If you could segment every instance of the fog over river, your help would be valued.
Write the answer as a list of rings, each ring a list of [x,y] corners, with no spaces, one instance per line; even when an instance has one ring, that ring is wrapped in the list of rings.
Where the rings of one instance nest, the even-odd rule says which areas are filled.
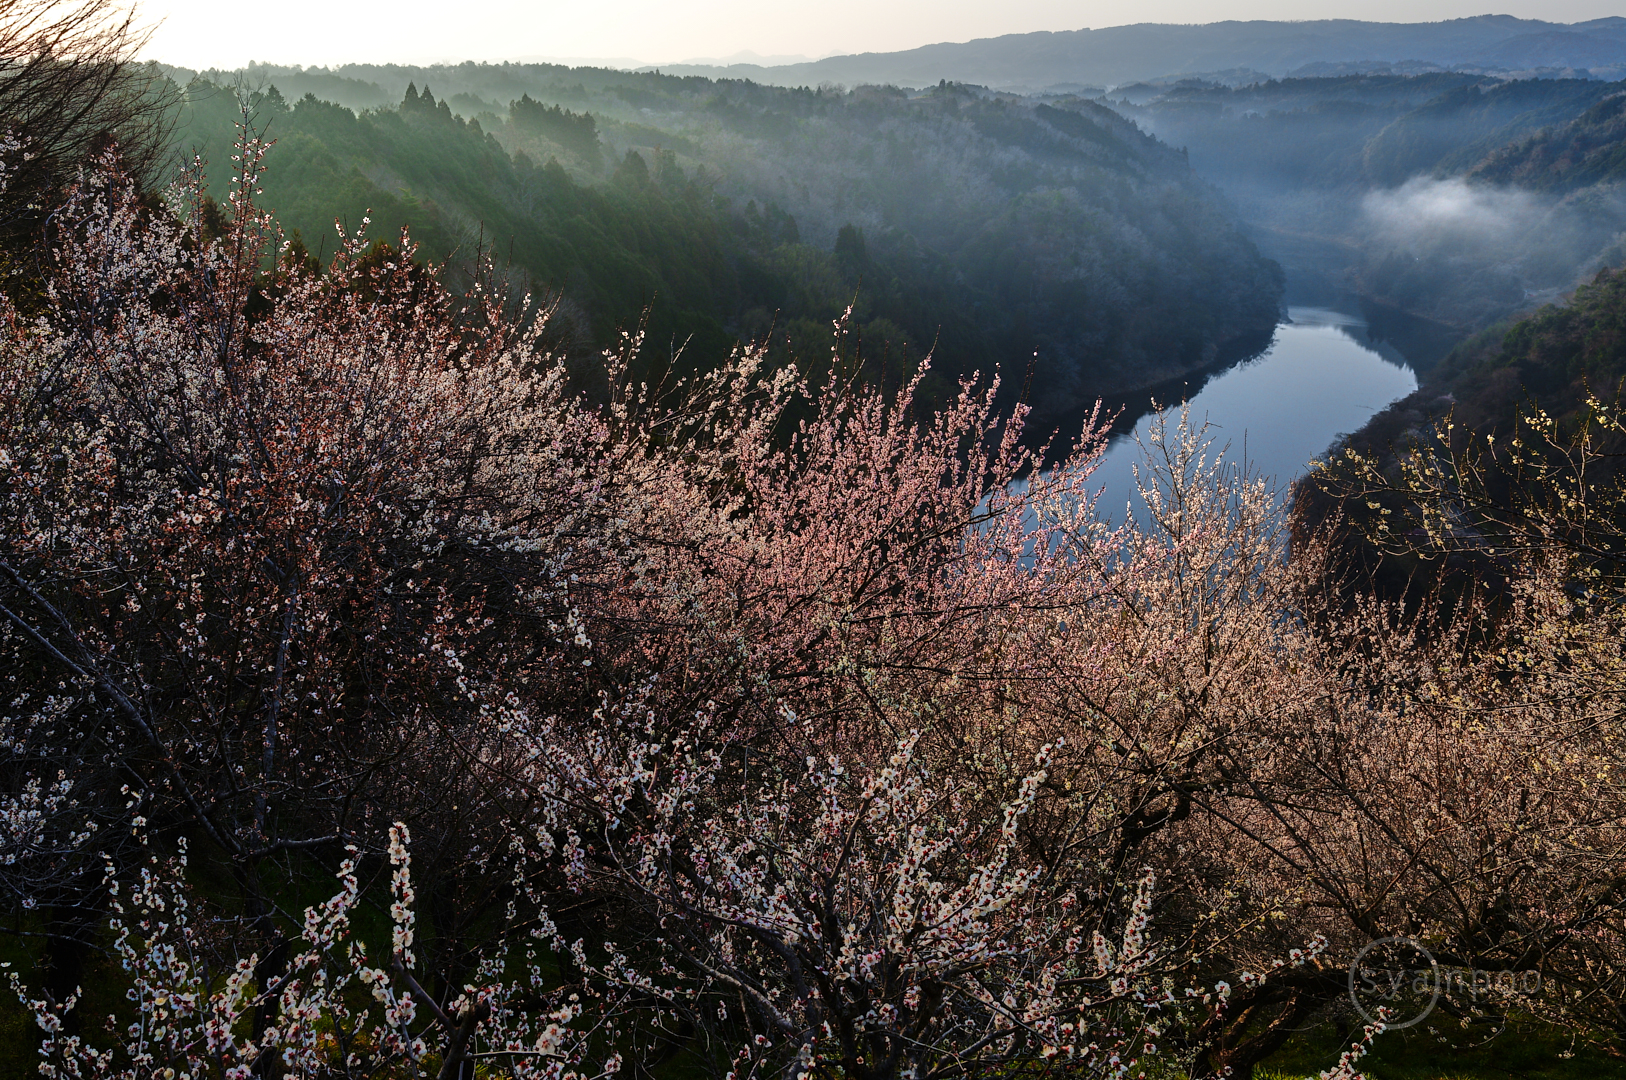
[[[1274,478],[1277,485],[1284,488],[1340,436],[1360,428],[1377,410],[1417,389],[1415,372],[1392,346],[1370,339],[1366,322],[1360,316],[1328,308],[1292,307],[1266,351],[1194,385],[1168,385],[1151,394],[1167,415],[1189,392],[1192,423],[1208,422],[1216,448],[1227,446],[1229,460],[1249,459],[1257,473]],[[1140,414],[1132,429],[1114,435],[1093,481],[1104,488],[1099,509],[1119,521],[1132,497],[1138,503],[1132,467],[1142,457],[1137,437],[1143,441],[1156,416],[1146,398],[1124,403],[1125,417]]]

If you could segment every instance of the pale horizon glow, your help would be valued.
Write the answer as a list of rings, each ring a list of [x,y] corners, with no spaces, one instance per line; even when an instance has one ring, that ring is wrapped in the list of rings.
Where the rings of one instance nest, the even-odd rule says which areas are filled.
[[[1146,22],[1191,23],[1260,19],[1293,20],[1344,18],[1392,22],[1435,21],[1491,13],[1570,24],[1620,13],[1616,0],[1524,0],[1487,7],[1484,0],[1356,0],[1310,13],[1299,0],[1148,0],[1133,5],[1030,0],[995,6],[979,0],[828,0],[820,4],[765,4],[757,0],[601,0],[596,4],[503,0],[464,9],[407,0],[324,3],[313,0],[286,0],[272,8],[190,0],[153,0],[138,7],[138,20],[156,29],[143,57],[194,69],[238,68],[252,61],[325,67],[346,63],[426,63],[542,59],[619,64],[670,64],[697,57],[728,57],[748,50],[764,56],[802,55],[811,58],[859,52],[887,52],[1014,33],[1072,30]],[[448,21],[447,10],[458,10],[460,18]]]

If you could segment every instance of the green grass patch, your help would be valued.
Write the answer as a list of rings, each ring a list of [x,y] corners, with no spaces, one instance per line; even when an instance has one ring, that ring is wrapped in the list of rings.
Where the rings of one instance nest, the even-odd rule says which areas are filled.
[[[1381,1034],[1357,1068],[1371,1080],[1506,1080],[1512,1076],[1524,1080],[1592,1080],[1626,1076],[1626,1063],[1547,1025],[1512,1017],[1501,1031],[1462,1029],[1445,1017],[1432,1030],[1427,1026]],[[1255,1071],[1255,1080],[1297,1080],[1315,1077],[1335,1064],[1347,1043],[1339,1038],[1338,1028],[1329,1022],[1298,1035]],[[1358,1038],[1358,1026],[1349,1039]]]

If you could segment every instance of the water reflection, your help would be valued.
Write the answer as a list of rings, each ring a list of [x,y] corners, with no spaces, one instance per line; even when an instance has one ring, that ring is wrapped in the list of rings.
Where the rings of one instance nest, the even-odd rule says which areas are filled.
[[[1255,358],[1187,384],[1161,388],[1153,394],[1165,412],[1189,393],[1193,423],[1208,422],[1217,446],[1229,445],[1228,458],[1246,457],[1258,471],[1284,485],[1303,472],[1311,460],[1320,457],[1340,435],[1359,429],[1377,410],[1417,389],[1416,375],[1394,347],[1372,339],[1361,316],[1326,308],[1290,307],[1288,322],[1278,326],[1272,345]],[[1149,402],[1125,402],[1125,429],[1114,436],[1093,481],[1105,489],[1100,505],[1102,512],[1120,521],[1135,494],[1132,465],[1141,459],[1136,437],[1144,439],[1153,414]]]

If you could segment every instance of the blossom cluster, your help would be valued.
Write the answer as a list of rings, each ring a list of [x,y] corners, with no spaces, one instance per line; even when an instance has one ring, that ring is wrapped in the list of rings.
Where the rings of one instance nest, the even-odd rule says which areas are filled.
[[[163,202],[142,196],[110,151],[55,214],[38,295],[0,302],[0,756],[0,877],[16,899],[81,919],[48,939],[54,972],[72,971],[66,941],[112,941],[131,993],[110,1036],[74,1027],[84,1001],[22,988],[57,1076],[393,1075],[598,1077],[687,1061],[726,1077],[926,1078],[1056,1072],[1118,1077],[1170,1066],[1204,1078],[1247,1068],[1344,997],[1347,959],[1382,932],[1417,934],[1435,954],[1488,970],[1544,964],[1566,997],[1524,1003],[1563,1024],[1619,989],[1618,881],[1626,853],[1617,608],[1579,599],[1546,561],[1522,563],[1502,601],[1400,608],[1341,592],[1328,547],[1292,530],[1279,497],[1182,413],[1152,427],[1134,516],[1113,518],[1092,486],[1109,419],[1098,414],[1073,448],[1036,446],[1022,410],[1000,412],[997,380],[968,379],[928,410],[919,377],[891,394],[848,377],[844,321],[816,378],[754,346],[653,383],[639,333],[592,362],[549,350],[548,307],[508,293],[485,265],[456,296],[410,246],[349,232],[322,273],[292,261],[259,195],[265,145],[242,139],[222,232],[207,227],[200,165]],[[232,885],[207,896],[185,886],[184,865]]]

